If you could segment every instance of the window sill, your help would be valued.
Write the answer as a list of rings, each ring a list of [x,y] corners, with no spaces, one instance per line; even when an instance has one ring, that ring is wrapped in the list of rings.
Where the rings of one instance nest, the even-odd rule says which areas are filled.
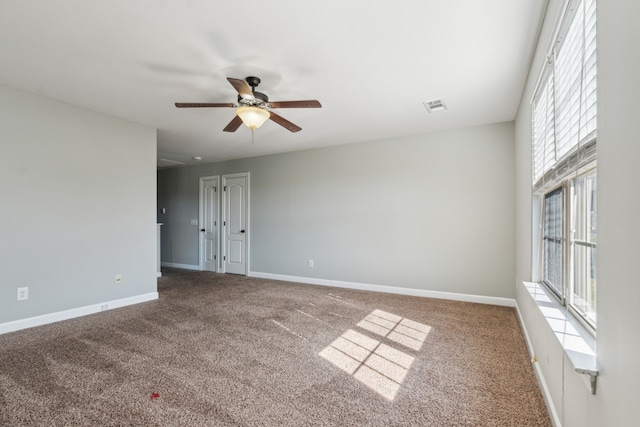
[[[578,320],[568,313],[567,307],[562,306],[540,283],[522,282],[525,287],[556,337],[576,372],[585,375],[588,380],[587,384],[593,395],[596,391],[596,382],[598,374],[595,339]]]

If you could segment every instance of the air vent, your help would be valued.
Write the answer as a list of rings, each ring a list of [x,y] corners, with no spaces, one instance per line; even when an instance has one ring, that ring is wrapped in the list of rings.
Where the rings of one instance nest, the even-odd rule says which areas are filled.
[[[424,101],[423,103],[428,112],[431,113],[448,110],[444,100],[439,99],[441,100]]]

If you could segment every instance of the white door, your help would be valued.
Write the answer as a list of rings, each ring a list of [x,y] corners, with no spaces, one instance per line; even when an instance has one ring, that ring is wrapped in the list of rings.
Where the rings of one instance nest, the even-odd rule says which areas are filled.
[[[218,208],[219,204],[218,199],[218,177],[204,177],[200,179],[200,241],[201,245],[200,256],[200,266],[202,270],[209,271],[218,271],[217,265],[218,261],[217,257],[219,244],[218,241]]]
[[[224,270],[227,273],[246,275],[248,264],[247,260],[248,232],[248,204],[249,200],[248,195],[249,173],[226,175],[222,176],[223,190],[223,208],[224,252],[223,256]]]

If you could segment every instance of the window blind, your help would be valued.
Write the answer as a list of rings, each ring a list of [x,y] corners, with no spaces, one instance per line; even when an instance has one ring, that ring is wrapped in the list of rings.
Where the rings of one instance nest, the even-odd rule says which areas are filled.
[[[534,117],[533,138],[534,148],[533,152],[534,164],[533,170],[534,176],[534,182],[538,181],[546,171],[552,166],[555,161],[554,140],[555,118],[553,92],[553,75],[550,71],[539,94],[534,105]]]
[[[543,71],[543,77],[537,89],[533,102],[533,181],[535,189],[543,187],[545,183],[562,179],[564,174],[579,166],[582,161],[589,160],[584,155],[584,150],[577,149],[595,139],[597,124],[596,14],[596,0],[571,0],[568,5],[566,17],[547,64]],[[571,160],[572,168],[566,168],[567,159]],[[595,149],[589,152],[595,157]],[[556,169],[562,163],[565,167]]]

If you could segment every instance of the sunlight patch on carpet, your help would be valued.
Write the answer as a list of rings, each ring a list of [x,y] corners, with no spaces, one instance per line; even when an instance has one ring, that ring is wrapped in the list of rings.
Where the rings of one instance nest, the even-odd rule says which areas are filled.
[[[353,329],[349,329],[320,352],[319,355],[358,380],[388,400],[394,400],[415,358],[413,355],[397,349],[383,342],[387,340],[405,347],[409,350],[416,351],[420,350],[431,328],[426,325],[380,310],[376,309],[355,325],[364,331],[375,335],[380,339],[375,339],[365,333],[361,333]]]

